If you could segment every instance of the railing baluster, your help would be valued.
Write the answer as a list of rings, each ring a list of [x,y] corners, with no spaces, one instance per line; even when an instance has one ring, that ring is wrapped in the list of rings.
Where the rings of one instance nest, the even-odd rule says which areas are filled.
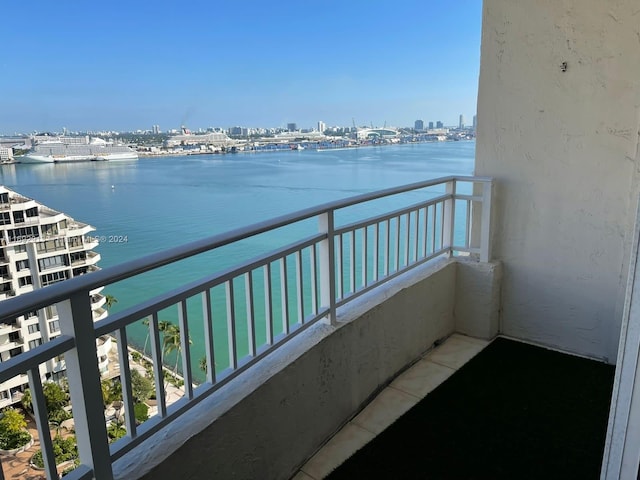
[[[282,327],[284,333],[288,334],[290,330],[289,325],[289,304],[288,285],[287,262],[287,258],[286,256],[280,259],[281,294]]]
[[[431,219],[432,227],[431,234],[432,232],[431,239],[431,245],[432,249],[430,253],[434,254],[437,249],[436,242],[437,235],[436,232],[436,227],[438,207],[440,203],[433,205],[433,213]]]
[[[376,222],[374,226],[373,233],[373,243],[372,247],[373,255],[373,262],[372,266],[373,274],[373,281],[374,283],[378,281],[379,271],[378,273],[379,251],[379,233],[380,223]]]
[[[48,420],[48,414],[46,406],[46,401],[41,381],[39,369],[29,369],[27,373],[32,396],[32,406],[36,421],[39,439],[46,473],[48,479],[58,478],[53,447]]]
[[[317,280],[316,275],[316,244],[313,244],[309,250],[310,257],[309,261],[310,271],[310,281],[311,303],[312,313],[313,315],[317,314],[318,310]]]
[[[326,239],[320,242],[320,275],[321,303],[323,307],[328,307],[329,311],[328,319],[330,324],[336,325],[336,293],[335,250],[334,219],[334,210],[328,210],[319,215],[319,232],[327,235]]]
[[[404,264],[406,268],[410,263],[410,243],[411,221],[411,212],[408,212],[405,216],[406,219],[405,224],[405,260]]]
[[[129,359],[127,333],[125,328],[121,328],[115,332],[116,340],[118,347],[118,355],[120,367],[120,378],[122,389],[123,400],[125,419],[125,425],[127,432],[130,437],[135,438],[137,434],[136,429],[136,424],[134,410],[134,403],[133,399],[131,375]]]
[[[182,300],[180,303],[178,313],[178,317],[180,329],[180,337],[183,375],[185,394],[189,400],[193,398],[193,381],[191,364],[190,345],[190,341],[187,305],[186,300]]]
[[[395,270],[393,271],[397,272],[400,268],[400,217],[395,217],[395,223],[394,221],[395,229],[394,227],[395,247],[394,262]]]
[[[254,305],[253,282],[253,278],[252,271],[250,271],[245,274],[245,286],[246,306],[247,328],[248,345],[249,355],[253,357],[256,355],[256,345],[255,324]]]
[[[206,375],[207,381],[212,384],[216,382],[215,355],[214,345],[213,318],[211,299],[211,293],[210,289],[206,289],[202,294],[203,323],[205,347],[206,366],[207,364]]]
[[[70,296],[68,300],[58,303],[57,308],[62,335],[68,335],[76,339],[75,347],[65,354],[65,360],[74,414],[74,420],[79,454],[81,462],[94,470],[96,478],[111,480],[113,476],[104,416],[102,392],[96,352],[95,335],[89,292],[84,290],[78,290]]]
[[[446,193],[452,196],[444,201],[443,208],[442,247],[444,249],[449,249],[449,253],[451,254],[451,248],[453,244],[455,209],[455,202],[456,184],[452,181],[446,183]]]
[[[368,227],[364,227],[361,231],[362,231],[362,252],[361,263],[362,287],[366,287],[368,284]]]
[[[467,199],[466,204],[466,211],[465,234],[465,240],[464,247],[469,249],[470,245],[471,219],[471,201]]]
[[[300,324],[304,323],[305,314],[304,301],[304,283],[303,272],[302,255],[302,251],[298,250],[296,257],[297,284],[298,308],[298,323]]]
[[[355,230],[350,233],[349,238],[349,260],[350,266],[349,270],[350,274],[350,286],[351,290],[350,293],[354,293],[357,290],[356,285],[356,276],[355,253],[355,238],[356,232]]]
[[[414,234],[415,241],[414,242],[414,261],[417,262],[420,256],[419,253],[419,233],[420,213],[421,209],[419,209],[415,211]]]
[[[337,277],[338,285],[338,290],[341,299],[345,297],[345,292],[344,269],[344,258],[343,247],[344,241],[343,236],[341,233],[338,237],[338,273]]]
[[[229,364],[232,369],[236,369],[238,364],[236,340],[235,309],[234,291],[233,284],[233,280],[229,280],[225,283],[226,295],[227,319],[228,341]]]
[[[390,270],[390,219],[386,219],[385,238],[385,251],[384,260],[383,277],[385,277],[389,274]]]
[[[165,417],[167,413],[166,410],[166,395],[164,385],[164,380],[162,356],[162,349],[160,343],[160,335],[158,323],[158,312],[154,312],[149,323],[151,347],[153,371],[156,388],[156,394],[158,413],[159,417]]]
[[[274,335],[273,312],[272,290],[271,269],[271,264],[267,263],[264,267],[264,284],[265,306],[265,315],[266,337],[266,342],[269,346],[273,344]]]

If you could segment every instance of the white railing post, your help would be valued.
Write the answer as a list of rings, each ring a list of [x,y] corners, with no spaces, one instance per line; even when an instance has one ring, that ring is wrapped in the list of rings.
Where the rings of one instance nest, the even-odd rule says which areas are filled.
[[[491,241],[491,211],[492,207],[493,185],[492,181],[483,182],[481,225],[480,244],[480,262],[486,262],[490,261],[492,256]]]
[[[89,292],[84,290],[73,293],[69,299],[57,305],[61,334],[75,337],[75,347],[65,354],[68,380],[71,397],[79,456],[82,463],[93,469],[94,477],[101,480],[109,480],[113,478],[110,453],[107,436],[101,387],[101,377],[98,365],[94,327]],[[118,348],[127,348],[123,344]]]
[[[319,232],[327,235],[327,238],[321,241],[319,247],[319,259],[321,302],[321,306],[329,308],[329,312],[328,319],[331,325],[336,325],[336,305],[335,265],[334,224],[334,210],[329,210],[319,215]]]
[[[451,247],[453,246],[454,234],[455,197],[455,181],[450,181],[446,182],[445,187],[446,188],[445,193],[451,197],[445,200],[444,200],[442,232],[442,249],[449,249],[449,254],[452,255]]]

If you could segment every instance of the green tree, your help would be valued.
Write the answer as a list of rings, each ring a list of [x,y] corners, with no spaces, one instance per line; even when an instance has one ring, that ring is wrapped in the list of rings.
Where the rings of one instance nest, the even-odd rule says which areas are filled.
[[[176,352],[176,362],[174,368],[174,375],[177,375],[177,369],[180,359],[182,350],[181,335],[181,331],[179,326],[171,323],[163,332],[163,350],[165,355],[167,355],[174,351]],[[193,343],[189,337],[189,344]]]
[[[106,300],[105,305],[108,311],[114,304],[118,303],[118,300],[112,295],[108,294],[104,296]]]
[[[4,450],[11,450],[22,446],[28,443],[31,438],[30,434],[26,430],[27,423],[23,414],[13,408],[8,408],[2,412],[2,416],[0,418],[0,448]]]
[[[149,418],[148,411],[148,406],[144,403],[135,403],[134,406],[134,415],[137,423],[139,424],[145,421]]]
[[[208,371],[208,367],[207,360],[206,356],[204,356],[200,358],[199,362],[199,366],[200,370],[204,372],[206,374]]]
[[[106,379],[101,382],[101,387],[103,399],[104,404],[107,405],[122,399],[122,387],[121,382],[117,379]]]
[[[147,377],[143,375],[136,369],[131,369],[131,383],[132,391],[134,402],[140,403],[145,401],[149,399],[154,390],[154,385],[152,381]]]
[[[31,394],[30,389],[26,389],[23,393],[23,395],[21,399],[21,403],[23,407],[27,410],[31,412],[33,412],[32,403],[32,398]]]
[[[107,432],[109,439],[109,443],[113,442],[122,437],[126,436],[126,428],[118,423],[111,423],[107,428]]]
[[[58,383],[52,382],[45,382],[43,385],[43,389],[47,410],[50,415],[68,405],[69,401],[69,395]]]
[[[17,410],[13,408],[9,408],[3,411],[0,420],[0,430],[6,432],[15,433],[23,430],[27,427],[27,423],[25,419],[24,415]]]

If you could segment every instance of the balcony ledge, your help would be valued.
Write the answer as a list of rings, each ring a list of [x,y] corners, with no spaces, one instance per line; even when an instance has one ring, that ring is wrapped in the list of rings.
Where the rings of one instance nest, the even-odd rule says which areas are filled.
[[[467,259],[438,259],[398,277],[354,300],[338,311],[338,324],[317,323],[203,401],[191,410],[114,463],[114,478],[174,478],[181,476],[192,478],[290,478],[304,462],[374,396],[439,341],[455,332],[458,324],[465,330],[475,330],[486,333],[486,340],[496,335],[498,303],[486,299],[498,299],[502,265],[498,263],[483,264]],[[459,290],[462,284],[480,281],[485,284],[466,291]],[[476,323],[465,317],[470,311],[475,312]]]

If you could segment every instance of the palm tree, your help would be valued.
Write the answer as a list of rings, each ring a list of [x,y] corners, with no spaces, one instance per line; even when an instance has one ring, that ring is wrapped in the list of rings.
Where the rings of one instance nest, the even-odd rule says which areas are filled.
[[[118,300],[112,295],[109,294],[105,295],[106,302],[105,303],[106,309],[109,310],[114,304],[118,303]]]
[[[180,359],[182,348],[180,326],[167,322],[170,324],[163,330],[163,349],[165,356],[175,350],[176,352],[176,362],[174,368],[174,375],[177,375],[177,367]],[[190,337],[188,340],[189,344],[193,343]]]
[[[208,367],[207,360],[206,356],[202,356],[199,361],[199,366],[200,370],[204,372],[206,374],[208,370]]]
[[[164,332],[170,328],[172,326],[176,326],[169,321],[165,320],[162,320],[158,322],[158,331],[163,332]]]
[[[143,355],[147,356],[146,355],[146,348],[149,338],[150,333],[149,328],[149,319],[148,317],[142,320],[142,325],[146,327],[147,327],[147,332],[144,344],[143,351]]]

